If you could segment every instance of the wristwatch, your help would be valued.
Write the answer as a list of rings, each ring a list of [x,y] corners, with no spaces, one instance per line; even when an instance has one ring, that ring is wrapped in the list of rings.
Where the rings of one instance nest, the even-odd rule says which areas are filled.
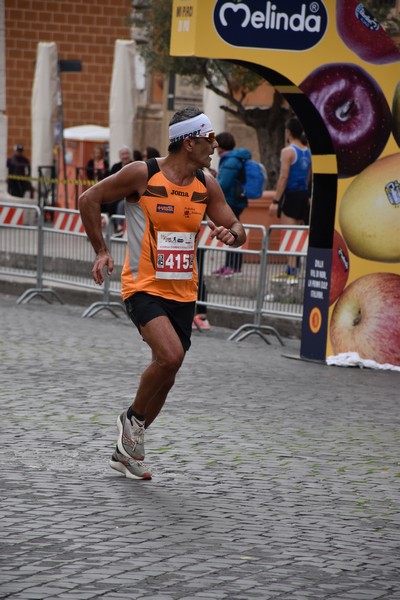
[[[238,237],[238,233],[235,231],[231,229],[229,229],[229,231],[233,236],[235,238],[235,242],[237,241]]]
[[[277,205],[278,205],[280,201],[275,198],[275,199],[272,200],[272,204]]]

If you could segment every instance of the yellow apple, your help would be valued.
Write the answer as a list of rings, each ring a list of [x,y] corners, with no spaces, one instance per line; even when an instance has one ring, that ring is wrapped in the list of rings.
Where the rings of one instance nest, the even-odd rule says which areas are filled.
[[[350,251],[357,256],[368,260],[384,262],[400,262],[400,152],[377,160],[360,173],[352,182],[343,195],[339,211],[339,221],[343,237]]]

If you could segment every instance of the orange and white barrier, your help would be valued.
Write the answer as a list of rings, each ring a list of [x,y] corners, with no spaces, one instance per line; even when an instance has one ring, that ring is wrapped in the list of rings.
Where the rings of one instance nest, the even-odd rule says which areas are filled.
[[[54,229],[64,231],[76,233],[85,233],[85,230],[81,220],[80,214],[78,213],[65,212],[61,211],[56,211],[54,214],[54,222],[53,227]]]
[[[308,230],[282,230],[281,235],[279,249],[280,252],[293,253],[307,253],[308,245]]]
[[[11,225],[24,225],[24,209],[20,208],[3,206],[0,206],[0,224]]]

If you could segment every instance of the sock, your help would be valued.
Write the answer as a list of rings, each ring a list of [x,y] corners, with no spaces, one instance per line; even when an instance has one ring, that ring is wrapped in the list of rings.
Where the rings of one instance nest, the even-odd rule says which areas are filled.
[[[132,417],[133,417],[138,421],[144,424],[145,418],[144,416],[139,414],[134,411],[133,411],[131,407],[129,407],[127,411],[127,415],[128,419],[132,422]]]

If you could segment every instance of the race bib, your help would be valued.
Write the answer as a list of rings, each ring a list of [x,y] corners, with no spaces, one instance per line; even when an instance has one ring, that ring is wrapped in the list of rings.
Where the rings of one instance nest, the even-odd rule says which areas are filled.
[[[193,272],[195,237],[195,232],[158,232],[157,245],[157,256],[156,279],[191,279]]]

